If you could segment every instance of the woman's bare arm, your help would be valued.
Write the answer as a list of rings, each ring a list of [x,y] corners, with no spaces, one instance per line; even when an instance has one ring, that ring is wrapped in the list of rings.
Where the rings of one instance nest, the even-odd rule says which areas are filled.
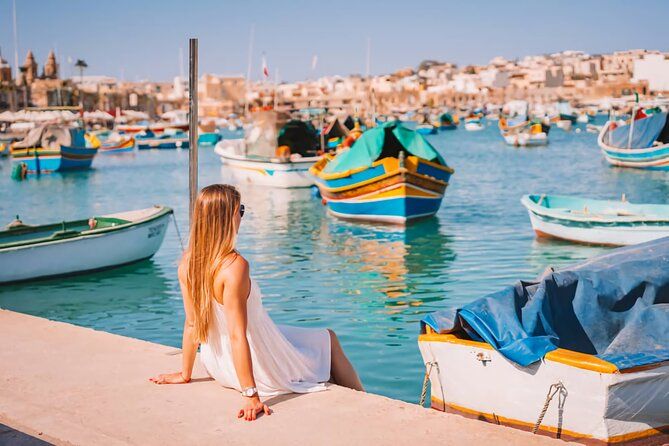
[[[187,263],[183,260],[179,266],[178,273],[179,281],[184,304],[185,318],[182,339],[182,371],[173,373],[159,375],[149,379],[153,382],[159,384],[173,384],[188,383],[191,379],[194,362],[199,344],[195,339],[195,330],[194,321],[195,319],[193,303],[187,285]]]
[[[250,280],[248,262],[238,255],[229,266],[221,271],[220,281],[223,287],[223,306],[226,318],[232,350],[233,361],[240,387],[244,389],[256,386],[253,374],[253,367],[251,354],[247,336],[247,301],[250,291]],[[269,408],[261,402],[257,394],[253,397],[245,399],[245,406],[238,412],[238,417],[244,416],[247,421],[255,420],[258,413],[262,411],[269,415]]]

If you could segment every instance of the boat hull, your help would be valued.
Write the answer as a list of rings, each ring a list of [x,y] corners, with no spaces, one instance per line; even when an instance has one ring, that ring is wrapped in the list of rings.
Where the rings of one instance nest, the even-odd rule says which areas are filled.
[[[134,152],[135,142],[134,138],[130,138],[119,143],[107,144],[103,144],[99,149],[99,153],[104,154],[115,154],[130,153]]]
[[[531,134],[526,132],[522,132],[516,133],[503,134],[504,139],[507,144],[513,146],[520,147],[524,147],[543,146],[548,144],[548,138],[546,133]]]
[[[17,153],[13,153],[13,163],[25,163],[28,174],[38,174],[49,173],[58,171],[81,170],[90,169],[94,158],[98,151],[98,148],[79,148],[75,147],[61,146],[59,150],[30,149],[18,151]]]
[[[437,131],[435,126],[429,125],[427,126],[417,126],[415,130],[418,133],[424,135],[429,135],[436,134]]]
[[[529,210],[528,211],[532,227],[538,237],[559,239],[578,243],[614,246],[623,246],[641,243],[669,236],[669,225],[659,226],[634,225],[628,226],[613,226],[590,224],[577,224],[570,222],[538,215]]]
[[[128,227],[104,233],[68,238],[51,242],[0,249],[0,283],[15,282],[76,274],[106,269],[134,262],[152,257],[162,244],[172,211],[170,210],[143,222],[139,222]]]
[[[189,149],[189,140],[186,138],[159,138],[151,139],[140,138],[136,139],[137,150],[142,150],[161,149],[165,150],[174,149]]]
[[[309,173],[309,169],[315,162],[319,161],[321,157],[311,157],[303,158],[298,161],[274,162],[267,160],[259,160],[246,158],[227,150],[219,143],[214,151],[219,155],[224,171],[236,183],[247,183],[276,188],[307,188],[314,185],[314,179]]]
[[[325,164],[313,166],[312,172],[315,176],[322,197],[330,213],[340,218],[346,219],[398,224],[404,224],[412,220],[435,215],[440,206],[453,169],[410,156],[407,160],[405,166],[401,167],[397,158],[387,158],[375,162],[372,166],[350,173],[330,175],[319,173]]]
[[[669,364],[659,363],[647,368],[631,369],[620,372],[613,365],[596,357],[566,350],[559,350],[548,353],[543,361],[523,367],[509,361],[487,344],[445,335],[431,333],[420,335],[418,341],[423,360],[428,366],[431,385],[431,407],[437,410],[457,413],[472,418],[526,430],[532,430],[545,403],[547,394],[553,384],[562,383],[566,390],[560,410],[558,394],[549,404],[538,433],[567,440],[573,440],[589,444],[661,444],[669,440],[669,429],[667,425],[665,396],[669,385]]]
[[[466,122],[465,125],[465,130],[470,131],[480,131],[484,129],[484,126],[479,122]]]
[[[669,170],[669,144],[665,144],[648,148],[644,148],[638,149],[634,148],[628,149],[615,147],[610,145],[605,142],[607,133],[611,123],[607,122],[600,132],[598,139],[598,144],[607,162],[612,166],[650,170]]]

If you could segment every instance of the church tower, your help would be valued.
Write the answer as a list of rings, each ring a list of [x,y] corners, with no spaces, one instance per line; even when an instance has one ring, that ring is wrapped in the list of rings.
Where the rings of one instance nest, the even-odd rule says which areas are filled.
[[[44,79],[58,79],[58,65],[56,59],[55,54],[52,49],[49,54],[46,62],[44,66],[43,75]]]
[[[38,67],[33,54],[30,49],[27,54],[26,59],[22,67],[24,81],[26,85],[30,85],[37,78],[38,74]]]

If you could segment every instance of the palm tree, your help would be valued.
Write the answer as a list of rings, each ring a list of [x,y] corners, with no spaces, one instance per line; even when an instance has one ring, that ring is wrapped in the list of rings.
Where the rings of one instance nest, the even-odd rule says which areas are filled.
[[[80,81],[83,82],[83,73],[84,71],[88,66],[84,59],[77,59],[76,64],[75,62],[74,66],[79,69],[80,73]]]

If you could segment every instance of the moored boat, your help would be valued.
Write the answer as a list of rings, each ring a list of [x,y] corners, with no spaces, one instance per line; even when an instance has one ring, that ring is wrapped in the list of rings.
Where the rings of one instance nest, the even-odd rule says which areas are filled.
[[[79,129],[47,125],[32,129],[23,140],[12,144],[11,149],[12,161],[14,165],[24,166],[27,174],[40,174],[61,171],[90,169],[94,156],[98,153],[99,142],[96,138],[94,144],[87,140],[83,131]]]
[[[235,181],[280,188],[297,188],[312,187],[313,179],[309,174],[309,168],[322,157],[318,153],[318,139],[314,130],[300,121],[285,121],[278,113],[271,111],[254,112],[254,126],[249,129],[244,138],[236,139],[223,139],[215,146],[215,152],[219,155],[225,171]]]
[[[442,113],[439,117],[439,123],[438,130],[456,130],[459,122],[457,115],[454,116],[449,113]]]
[[[543,195],[525,195],[520,201],[527,208],[533,229],[538,237],[549,237],[581,243],[618,246],[634,244],[669,236],[669,205],[653,204],[633,204],[623,200],[598,200],[573,197],[541,194]]]
[[[12,282],[95,271],[122,265],[149,258],[154,255],[161,245],[165,235],[172,209],[162,206],[112,214],[80,220],[36,226],[28,226],[16,220],[0,233],[0,283]]]
[[[138,150],[163,149],[189,149],[189,137],[187,133],[180,130],[169,132],[167,132],[157,135],[150,130],[136,135],[135,139]]]
[[[614,121],[607,122],[602,129],[598,137],[598,144],[607,162],[614,166],[653,170],[669,170],[669,121],[666,113],[656,112],[648,115],[635,113],[635,118],[630,121],[621,124]]]
[[[104,154],[113,154],[130,153],[134,152],[135,144],[135,140],[133,137],[129,137],[118,140],[111,138],[102,143],[99,148],[99,153]]]
[[[480,131],[484,129],[484,127],[480,119],[481,118],[468,118],[466,119],[465,120],[465,125],[464,123],[465,130],[470,131]]]
[[[612,251],[578,265],[560,270],[549,270],[536,281],[522,281],[461,307],[432,313],[423,319],[418,343],[426,368],[426,385],[431,384],[431,408],[558,438],[592,444],[663,444],[669,440],[669,420],[667,416],[667,395],[669,391],[669,337],[665,334],[669,321],[669,237]]]
[[[414,219],[433,215],[438,211],[453,170],[423,136],[394,121],[367,131],[347,150],[333,157],[325,158],[314,165],[310,171],[314,176],[322,197],[330,213],[340,218],[402,224]]]
[[[427,123],[423,123],[416,126],[415,131],[423,135],[428,135],[435,134],[437,131],[435,126],[431,124]]]
[[[507,144],[518,147],[542,146],[548,144],[548,129],[538,122],[532,122],[522,118],[520,122],[510,123],[503,117],[498,121],[498,126],[501,134]]]

